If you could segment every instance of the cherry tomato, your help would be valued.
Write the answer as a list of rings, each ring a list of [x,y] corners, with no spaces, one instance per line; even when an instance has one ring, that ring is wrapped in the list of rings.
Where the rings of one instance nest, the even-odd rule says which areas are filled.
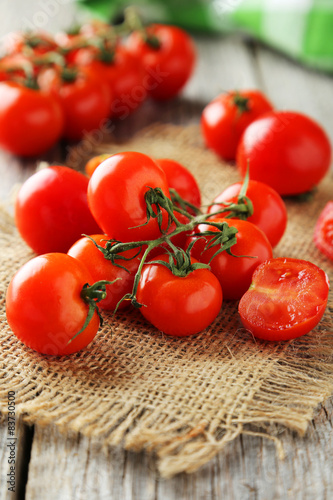
[[[101,232],[89,209],[87,201],[87,192],[88,180],[86,176],[65,166],[52,166],[38,171],[25,181],[19,190],[15,204],[15,219],[17,227],[23,239],[36,253],[59,252],[67,252],[71,245],[84,234],[92,234]]]
[[[144,317],[158,329],[168,335],[181,337],[195,334],[207,328],[214,320],[220,311],[223,297],[221,287],[215,276],[207,269],[198,269],[191,272],[185,277],[176,276],[168,269],[164,265],[151,262],[146,262],[139,283],[137,294],[137,300],[142,306],[140,310]],[[169,257],[163,254],[158,256],[153,260],[168,261]],[[192,262],[197,262],[194,258]]]
[[[107,310],[114,310],[124,295],[132,292],[134,278],[140,262],[139,256],[136,256],[138,249],[128,250],[119,254],[120,259],[115,261],[125,269],[114,265],[111,261],[106,259],[103,254],[88,237],[84,237],[79,240],[69,249],[68,254],[80,261],[86,266],[92,276],[94,282],[102,280],[113,281],[118,278],[118,281],[106,286],[107,297],[99,302],[100,307]],[[92,235],[91,238],[99,245],[105,248],[108,238],[106,235]],[[119,309],[125,308],[129,303],[124,301],[119,304]]]
[[[178,27],[174,26],[157,24],[146,27],[147,39],[143,37],[142,32],[136,31],[131,34],[127,41],[127,46],[132,53],[141,60],[147,73],[145,84],[147,90],[152,98],[159,100],[169,99],[177,95],[184,86],[192,74],[195,65],[196,57],[196,50],[193,41],[186,31]]]
[[[161,159],[155,159],[156,163],[162,168],[165,173],[169,187],[175,189],[180,196],[186,201],[199,208],[201,204],[201,195],[199,187],[195,178],[189,170],[177,161],[170,159],[163,158]]]
[[[104,232],[112,235],[116,239],[123,242],[154,239],[162,236],[156,218],[151,218],[147,224],[145,195],[149,188],[159,187],[168,198],[169,192],[165,173],[149,156],[136,152],[123,152],[111,156],[97,167],[89,181],[88,190],[88,203],[95,218]],[[167,215],[163,208],[162,213],[163,217],[162,228],[167,229]]]
[[[239,300],[251,284],[252,275],[257,266],[266,260],[272,257],[272,248],[265,234],[256,226],[250,222],[236,219],[230,219],[216,218],[215,221],[226,222],[231,226],[235,227],[238,231],[236,235],[237,243],[230,248],[233,255],[229,255],[225,250],[214,257],[213,256],[217,249],[215,246],[205,250],[206,243],[212,240],[212,236],[207,236],[206,241],[202,238],[198,239],[192,249],[191,253],[198,261],[206,263],[210,263],[212,273],[217,277],[222,287],[224,300]],[[198,226],[198,233],[208,230],[215,232],[219,231],[215,227],[202,224]],[[194,237],[192,236],[189,241]]]
[[[269,184],[281,195],[293,195],[303,193],[312,189],[318,184],[328,171],[331,159],[331,146],[328,138],[322,127],[310,118],[302,114],[289,111],[276,111],[265,114],[250,124],[244,133],[240,141],[237,153],[237,162],[240,173],[244,176],[249,165],[250,178]]]
[[[226,160],[235,160],[237,147],[241,136],[248,125],[261,115],[269,111],[273,110],[273,106],[267,99],[262,92],[255,90],[243,90],[241,91],[233,91],[221,94],[215,98],[204,108],[201,118],[201,128],[203,137],[208,148],[212,149],[222,158]]]
[[[333,260],[333,201],[329,201],[325,206],[319,216],[315,226],[314,235],[314,240],[315,244],[319,250],[332,260]]]
[[[64,117],[63,112],[58,102],[50,96],[44,94],[40,91],[31,89],[17,83],[10,81],[0,83],[0,146],[6,150],[14,154],[28,157],[38,155],[45,152],[53,146],[58,140],[62,133],[64,125]]]
[[[268,260],[259,266],[254,273],[251,286],[241,299],[239,305],[239,311],[242,323],[254,336],[265,340],[280,341],[292,339],[308,333],[318,324],[324,313],[328,299],[329,287],[328,278],[324,271],[310,262],[298,259],[288,258],[278,258]]]
[[[87,133],[100,129],[109,116],[112,98],[108,86],[95,75],[82,69],[76,73],[75,69],[67,81],[62,80],[60,74],[52,68],[41,73],[38,80],[41,88],[50,94],[56,97],[63,109],[65,119],[64,138],[75,141],[79,140]]]
[[[124,119],[141,105],[147,97],[147,90],[144,85],[146,73],[139,58],[134,55],[124,46],[118,46],[111,61],[106,62],[96,59],[98,56],[90,49],[82,49],[78,51],[75,57],[75,64],[85,67],[90,71],[100,75],[101,80],[106,82],[110,89],[111,94],[113,97],[111,108],[111,115],[116,118]]]
[[[246,195],[251,201],[253,205],[253,214],[246,219],[260,228],[265,233],[273,248],[277,245],[285,231],[287,223],[287,211],[284,202],[279,194],[272,188],[268,185],[254,180],[249,180]],[[230,203],[236,203],[237,199],[242,187],[242,183],[238,182],[228,187],[217,196],[214,200],[214,204],[209,207],[208,212],[213,213],[223,208],[223,204]],[[227,211],[223,216],[224,218],[227,214]]]
[[[111,156],[110,154],[103,154],[92,157],[88,162],[87,162],[84,169],[88,177],[91,177],[93,173],[96,169],[103,161]]]
[[[65,254],[50,253],[33,258],[21,267],[13,277],[7,290],[6,299],[6,312],[8,323],[16,337],[29,347],[41,353],[60,356],[76,352],[88,345],[93,339],[99,327],[99,317],[95,311],[87,327],[68,345],[68,341],[83,328],[87,317],[89,306],[81,296],[81,291],[86,283],[92,284],[91,275],[85,267],[75,259]]]

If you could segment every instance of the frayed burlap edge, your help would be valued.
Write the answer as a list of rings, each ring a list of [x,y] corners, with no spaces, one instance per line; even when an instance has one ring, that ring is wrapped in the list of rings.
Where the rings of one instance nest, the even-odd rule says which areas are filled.
[[[20,239],[10,218],[2,209],[0,219],[1,236],[0,295],[1,347],[0,356],[0,390],[1,408],[5,414],[8,389],[16,391],[17,412],[27,422],[42,425],[55,424],[61,430],[79,432],[99,442],[104,447],[119,445],[132,450],[146,450],[157,454],[160,474],[166,478],[183,471],[193,472],[212,458],[230,442],[242,433],[264,436],[275,441],[278,454],[282,459],[283,451],[278,435],[281,428],[289,428],[303,436],[318,406],[333,393],[333,353],[332,296],[322,322],[311,334],[287,343],[268,343],[257,341],[241,327],[237,313],[237,304],[225,303],[218,318],[206,331],[190,338],[176,339],[165,336],[148,325],[137,310],[119,314],[115,320],[109,314],[103,327],[89,347],[80,353],[64,358],[40,355],[23,346],[11,333],[5,319],[5,292],[14,271],[33,255]],[[93,151],[111,152],[128,149],[142,151],[155,156],[168,156],[183,162],[196,176],[203,190],[204,200],[209,200],[238,177],[235,167],[222,164],[213,154],[203,148],[197,127],[156,126],[145,131],[125,145],[101,145]],[[313,198],[304,204],[286,200],[289,218],[286,234],[274,254],[308,259],[324,268],[332,281],[333,265],[313,246],[312,235],[314,223],[319,211],[332,196],[332,180],[328,177],[319,187]]]

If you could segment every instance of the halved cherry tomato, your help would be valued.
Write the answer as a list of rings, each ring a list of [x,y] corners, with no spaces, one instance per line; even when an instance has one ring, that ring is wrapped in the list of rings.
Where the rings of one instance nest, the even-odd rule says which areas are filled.
[[[237,147],[241,136],[248,125],[261,115],[269,111],[273,110],[273,106],[268,100],[263,93],[257,90],[243,90],[239,91],[233,91],[221,94],[215,98],[204,108],[201,118],[201,129],[206,145],[217,153],[222,158],[226,160],[235,160]]]
[[[147,37],[144,37],[141,31],[136,31],[131,34],[127,41],[127,46],[132,53],[141,60],[147,73],[145,81],[145,86],[151,97],[158,100],[170,99],[178,94],[184,86],[190,77],[193,71],[196,59],[196,50],[192,39],[188,33],[179,27],[169,25],[157,24],[153,24],[146,28]]]
[[[318,249],[323,253],[329,258],[333,261],[333,201],[329,201],[325,206],[319,216],[315,226],[314,235],[314,241]]]
[[[62,134],[64,126],[64,115],[60,105],[53,97],[45,94],[38,90],[31,89],[12,81],[0,82],[0,146],[14,154],[28,157],[37,155],[45,152],[53,146],[58,140]]]
[[[115,262],[122,266],[121,268],[105,258],[103,254],[88,237],[84,237],[79,240],[69,249],[68,254],[78,260],[86,266],[92,276],[94,282],[102,280],[113,281],[118,278],[118,280],[109,285],[106,285],[106,298],[100,301],[99,306],[104,309],[109,310],[114,310],[124,295],[132,292],[134,278],[140,262],[140,257],[136,256],[139,249],[128,250],[119,254],[119,258]],[[99,245],[105,248],[107,241],[109,237],[105,235],[92,235],[91,238]],[[125,308],[129,303],[124,301],[119,304],[119,309]]]
[[[15,219],[17,227],[23,239],[36,253],[59,252],[67,252],[71,245],[80,238],[82,234],[92,234],[102,232],[88,208],[87,195],[88,180],[85,175],[64,166],[52,166],[38,171],[25,181],[18,193],[15,203]]]
[[[29,347],[41,353],[60,356],[76,352],[88,345],[94,338],[99,327],[99,318],[95,310],[91,320],[84,330],[72,342],[68,343],[84,326],[87,316],[89,307],[87,303],[82,297],[82,290],[85,284],[93,284],[91,275],[85,267],[75,259],[65,254],[50,253],[33,258],[21,267],[13,277],[7,290],[6,299],[6,312],[8,323],[16,337]]]
[[[158,329],[168,335],[181,337],[195,334],[207,328],[215,319],[221,308],[223,297],[221,287],[216,277],[207,269],[196,269],[184,277],[176,276],[162,264],[158,264],[151,261],[144,265],[137,292],[137,300],[142,306],[140,310],[144,317]],[[163,254],[153,259],[168,262],[169,257]],[[197,262],[194,258],[191,262]]]
[[[239,313],[243,324],[254,336],[265,340],[280,341],[292,339],[309,333],[320,321],[324,313],[328,299],[329,287],[328,278],[324,271],[312,263],[304,260],[289,258],[278,258],[268,260],[259,266],[254,273],[251,286],[241,299],[239,305]]]
[[[239,300],[249,287],[251,283],[253,273],[257,266],[266,260],[272,257],[272,248],[266,236],[261,229],[250,222],[236,219],[232,219],[215,218],[214,222],[227,222],[229,226],[235,227],[238,231],[236,235],[237,243],[230,248],[232,255],[224,251],[213,257],[218,248],[215,246],[205,249],[206,244],[212,240],[212,236],[207,236],[199,239],[194,244],[191,253],[198,261],[208,264],[210,264],[212,273],[217,277],[221,285],[224,299],[229,300]],[[197,229],[197,233],[203,232],[207,230],[216,232],[219,230],[213,226],[208,226],[204,224],[200,224]],[[190,236],[189,242],[198,237]]]
[[[287,223],[287,212],[285,204],[280,195],[272,188],[268,185],[258,181],[250,180],[246,191],[246,195],[252,203],[253,207],[253,214],[246,219],[260,228],[266,235],[273,248],[279,242],[285,231]],[[213,213],[224,208],[226,203],[236,203],[240,192],[242,188],[242,183],[238,182],[229,186],[214,199],[213,204],[208,208],[208,213]],[[222,215],[224,217],[229,213],[227,212]]]
[[[270,185],[281,195],[293,195],[303,193],[311,190],[320,182],[329,169],[331,158],[331,146],[327,135],[320,125],[304,114],[288,111],[274,111],[266,114],[258,118],[247,127],[242,136],[237,151],[237,164],[241,175],[245,176],[248,166],[250,178]]]
[[[162,168],[165,173],[169,187],[175,189],[180,196],[186,201],[199,208],[201,204],[201,195],[199,187],[196,180],[191,172],[183,165],[172,159],[162,158],[160,159],[155,159],[156,163]]]
[[[165,196],[169,197],[169,191],[165,173],[149,156],[138,152],[122,152],[111,156],[105,160],[97,167],[89,181],[88,190],[88,202],[95,219],[106,234],[110,234],[116,239],[123,242],[155,239],[162,235],[156,218],[151,218],[147,224],[147,208],[145,200],[145,196],[149,188],[160,188]],[[167,212],[162,208],[162,228],[167,229]]]

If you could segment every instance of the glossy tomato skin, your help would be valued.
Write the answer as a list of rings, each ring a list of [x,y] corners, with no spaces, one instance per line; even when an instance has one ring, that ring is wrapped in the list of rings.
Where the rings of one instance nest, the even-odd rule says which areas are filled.
[[[104,280],[111,281],[118,280],[111,284],[106,286],[107,297],[99,302],[99,306],[106,310],[114,310],[119,302],[125,294],[132,292],[134,278],[140,262],[140,256],[135,257],[139,249],[129,250],[120,254],[123,259],[117,261],[121,266],[125,267],[127,271],[115,265],[109,260],[106,259],[103,254],[88,237],[84,237],[79,240],[69,249],[68,254],[78,260],[87,267],[93,279],[93,282]],[[108,236],[104,235],[92,235],[91,238],[99,245],[105,248],[107,242]],[[128,301],[124,301],[119,304],[118,310],[123,309],[129,304]]]
[[[151,97],[158,100],[165,100],[175,97],[182,89],[192,74],[196,60],[196,50],[193,42],[190,36],[182,29],[175,26],[159,24],[154,24],[147,27],[148,36],[156,37],[160,44],[159,48],[155,48],[144,40],[141,33],[137,31],[132,33],[129,37],[127,43],[128,49],[137,57],[141,60],[146,71],[145,86]]]
[[[147,262],[144,266],[140,280],[137,295],[137,300],[142,306],[140,310],[144,317],[159,330],[168,335],[181,337],[195,334],[207,328],[215,319],[221,309],[223,297],[220,285],[215,276],[207,269],[199,269],[190,273],[185,277],[177,277],[163,265]],[[155,258],[160,260],[168,261],[169,257],[163,254]]]
[[[124,46],[118,46],[115,50],[115,54],[112,61],[106,62],[96,59],[96,54],[89,49],[82,49],[78,51],[75,57],[75,64],[85,67],[90,71],[94,73],[99,74],[101,79],[109,86],[110,92],[113,97],[111,107],[111,117],[124,119],[139,107],[145,101],[148,92],[144,84],[146,74],[140,59],[133,54]]]
[[[53,146],[61,136],[64,128],[64,117],[62,109],[58,102],[50,96],[46,95],[38,90],[29,89],[13,81],[0,82],[0,146],[6,150],[14,154],[27,157],[38,155],[45,152]]]
[[[315,244],[320,251],[333,261],[333,201],[328,201],[318,218],[315,226],[314,235],[314,240]]]
[[[268,259],[272,257],[272,248],[265,234],[256,226],[250,222],[236,219],[227,219],[219,218],[214,221],[227,222],[229,226],[235,227],[238,231],[236,235],[237,243],[231,247],[232,256],[225,251],[214,257],[210,263],[212,273],[217,277],[221,285],[223,292],[223,296],[225,300],[239,300],[249,287],[251,283],[253,273],[257,266]],[[201,238],[194,244],[191,253],[194,257],[201,262],[208,264],[210,260],[216,251],[216,247],[205,250],[206,241]],[[218,231],[212,226],[208,226],[203,224],[198,226],[199,232],[207,230]],[[207,241],[210,241],[211,237],[207,236]],[[191,241],[193,237],[188,240]]]
[[[92,213],[105,234],[112,234],[114,238],[122,242],[148,240],[160,237],[161,233],[156,219],[150,219],[149,223],[145,224],[147,220],[145,197],[148,187],[154,188],[160,187],[165,195],[169,197],[169,191],[166,177],[162,169],[147,155],[136,152],[123,152],[111,156],[97,167],[89,181],[88,190],[88,202]],[[163,228],[167,228],[167,214],[163,209]]]
[[[86,268],[73,258],[65,254],[50,253],[33,258],[21,267],[13,277],[7,290],[6,299],[6,314],[9,325],[16,336],[27,346],[41,353],[60,356],[77,352],[89,344],[93,339],[99,327],[99,319],[96,311],[85,330],[68,345],[68,341],[84,326],[88,311],[88,306],[80,296],[81,290],[86,283],[92,284],[92,278]]]
[[[50,34],[45,31],[37,31],[33,33],[27,32],[17,32],[12,34],[5,39],[4,49],[7,54],[24,54],[28,55],[41,56],[51,51],[57,51],[58,45],[54,39]]]
[[[280,195],[272,188],[268,185],[258,181],[250,180],[247,188],[246,195],[251,201],[253,205],[253,214],[246,219],[260,228],[265,233],[273,248],[278,244],[284,233],[287,225],[287,212],[285,204]],[[239,194],[242,188],[242,183],[238,182],[229,186],[214,199],[213,204],[208,208],[208,213],[213,213],[223,208],[223,204],[228,203],[236,203]],[[225,212],[224,216],[228,215]]]
[[[190,171],[180,163],[174,160],[165,158],[155,160],[158,165],[162,168],[165,173],[169,187],[175,189],[180,196],[186,201],[199,208],[201,205],[201,195],[199,187],[196,180]]]
[[[328,278],[324,271],[312,263],[304,260],[288,258],[278,258],[268,260],[259,266],[254,273],[251,286],[241,299],[239,303],[239,313],[243,324],[255,337],[266,340],[277,341],[289,340],[309,333],[320,321],[324,313],[328,299],[329,287]]]
[[[84,169],[87,176],[90,178],[96,169],[103,161],[111,156],[112,155],[106,154],[102,154],[93,157],[87,162]]]
[[[62,81],[60,75],[52,69],[44,71],[40,75],[38,81],[43,90],[56,98],[61,106],[65,117],[64,136],[67,140],[75,141],[80,140],[85,134],[99,129],[104,125],[110,114],[110,110],[112,99],[108,86],[97,75],[93,75],[91,72],[81,69],[73,80],[67,81]]]
[[[269,184],[281,195],[295,195],[309,191],[317,185],[328,171],[331,159],[331,146],[328,138],[322,127],[309,117],[300,113],[288,111],[275,111],[263,115],[249,125],[242,136],[237,151],[237,163],[240,173],[244,177],[249,164],[250,178]]]
[[[71,245],[84,234],[92,234],[101,232],[88,207],[87,196],[88,178],[81,173],[64,166],[52,166],[38,171],[25,181],[18,193],[15,203],[15,221],[22,238],[38,254],[53,252],[67,252]]]
[[[212,149],[222,158],[226,160],[235,160],[237,148],[240,138],[246,127],[262,114],[273,110],[273,106],[268,100],[263,93],[257,90],[244,90],[240,91],[233,91],[219,95],[210,102],[204,109],[201,116],[201,128],[203,137],[208,148]]]

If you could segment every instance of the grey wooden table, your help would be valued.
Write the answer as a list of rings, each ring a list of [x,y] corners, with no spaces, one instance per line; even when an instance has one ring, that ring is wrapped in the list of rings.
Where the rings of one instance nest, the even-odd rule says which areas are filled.
[[[0,425],[0,500],[26,499],[31,500],[184,500],[240,500],[301,499],[316,500],[333,498],[333,406],[331,398],[319,408],[303,439],[286,430],[280,436],[286,452],[285,461],[278,461],[273,444],[258,437],[240,436],[203,468],[191,475],[182,474],[169,480],[162,480],[157,473],[154,457],[146,454],[125,451],[120,448],[110,449],[105,456],[88,438],[61,434],[53,427],[29,426],[18,420],[16,424],[17,448],[16,494],[9,492],[6,485],[8,471],[7,424],[5,418]],[[221,91],[236,88],[261,88],[278,108],[298,110],[307,113],[322,124],[333,142],[333,78],[304,68],[276,53],[238,37],[218,37],[196,36],[199,60],[195,74],[180,99],[164,104],[146,103],[139,112],[117,126],[116,135],[122,138],[129,137],[142,127],[156,121],[183,124],[198,123],[203,106]],[[69,0],[44,1],[40,0],[1,0],[0,36],[20,28],[37,26],[51,31],[68,27],[78,16],[73,3]],[[30,176],[36,165],[34,161],[25,161],[1,152],[0,161],[0,200],[7,200],[15,184]],[[59,144],[43,159],[54,161],[63,159],[67,147]]]

